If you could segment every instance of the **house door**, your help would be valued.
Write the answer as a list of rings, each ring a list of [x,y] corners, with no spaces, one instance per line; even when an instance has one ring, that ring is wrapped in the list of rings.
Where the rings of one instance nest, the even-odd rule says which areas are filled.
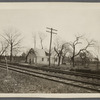
[[[32,61],[33,65],[35,63],[34,59],[36,58],[33,58]]]
[[[29,59],[29,64],[31,64],[31,59]]]

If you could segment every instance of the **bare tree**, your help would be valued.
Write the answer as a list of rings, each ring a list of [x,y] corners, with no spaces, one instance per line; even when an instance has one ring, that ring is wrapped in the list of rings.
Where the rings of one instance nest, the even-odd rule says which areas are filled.
[[[58,67],[60,65],[61,59],[62,54],[63,46],[61,42],[62,42],[60,38],[61,37],[56,37],[56,38],[54,42],[54,51],[56,52],[58,59]]]
[[[54,48],[55,52],[57,53],[58,59],[58,66],[59,66],[61,62],[61,57],[62,59],[62,65],[64,62],[64,58],[65,58],[67,53],[71,51],[70,50],[68,46],[66,44],[65,42],[64,45],[63,43],[59,49],[55,47]]]
[[[62,41],[60,37],[56,37],[58,38],[55,40],[54,46],[54,50],[56,53],[58,57],[58,67],[60,64],[62,59],[62,64],[65,57],[67,52],[69,52],[70,49],[69,48],[68,44],[64,41]]]
[[[3,55],[7,48],[8,48],[9,44],[4,43],[6,42],[1,41],[0,44],[1,44],[0,55],[1,57]]]
[[[43,45],[43,41],[46,37],[46,34],[41,32],[37,33],[39,34],[40,42],[42,50],[44,48]]]
[[[99,42],[96,41],[94,48],[95,49],[95,53],[94,53],[96,57],[95,57],[97,68],[98,70],[99,66],[99,60],[100,50],[100,46]]]
[[[68,44],[66,43],[62,44],[64,45],[63,49],[62,53],[63,51],[62,56],[62,64],[64,64],[64,60],[66,56],[67,53],[71,53],[71,50]]]
[[[1,57],[6,51],[9,45],[10,44],[7,44],[3,41],[0,42],[1,46],[0,44],[1,47],[0,52],[0,60],[1,62]]]
[[[13,53],[14,51],[18,51],[19,50],[21,46],[20,45],[22,40],[21,35],[21,34],[18,30],[11,28],[9,29],[7,29],[3,30],[3,34],[1,35],[4,39],[7,45],[8,44],[9,44],[10,50],[10,62],[11,62],[13,57]]]
[[[91,60],[93,57],[92,53],[87,50],[82,50],[84,51],[81,51],[79,55],[80,55],[82,65],[86,67],[88,67],[91,61]]]
[[[88,49],[86,48],[93,46],[94,44],[94,40],[88,41],[86,38],[87,43],[88,44],[77,52],[76,51],[76,46],[80,44],[82,44],[82,42],[80,41],[83,37],[83,35],[78,35],[80,36],[75,36],[75,40],[72,42],[68,44],[72,47],[72,55],[71,59],[73,67],[75,67],[75,57],[79,55],[81,51],[86,50]]]
[[[61,59],[63,52],[62,53],[64,46],[62,45],[60,49],[57,49],[55,46],[54,49],[57,54],[58,58],[58,67],[60,65]]]

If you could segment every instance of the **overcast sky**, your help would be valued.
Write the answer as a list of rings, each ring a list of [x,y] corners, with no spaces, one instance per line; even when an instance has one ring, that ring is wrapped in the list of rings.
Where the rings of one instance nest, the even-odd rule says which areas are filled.
[[[69,41],[73,41],[74,39],[74,35],[77,34],[85,34],[88,39],[94,39],[98,41],[100,41],[100,3],[96,4],[97,3],[12,3],[4,4],[6,3],[1,3],[0,6],[0,30],[1,30],[8,27],[14,27],[21,31],[22,35],[23,37],[24,35],[24,39],[22,44],[27,48],[31,48],[34,46],[32,38],[32,33],[36,33],[41,32],[48,34],[47,35],[46,39],[44,41],[45,47],[48,47],[49,42],[49,38],[50,34],[46,32],[46,27],[51,27],[57,29],[57,35],[53,35],[54,39],[58,34],[63,40]],[[40,44],[39,40],[37,38],[37,46],[39,49]]]

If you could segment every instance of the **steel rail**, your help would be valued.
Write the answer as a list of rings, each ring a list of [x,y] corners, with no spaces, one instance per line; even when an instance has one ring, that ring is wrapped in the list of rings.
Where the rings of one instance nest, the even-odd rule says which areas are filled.
[[[41,67],[32,66],[19,64],[17,66],[25,67],[28,68],[40,70],[52,72],[64,74],[78,76],[83,77],[92,78],[99,79],[100,81],[100,75],[92,74],[88,73],[90,74],[86,73],[78,72],[73,71],[63,70],[59,69],[61,70],[53,68]],[[14,64],[10,64],[8,65],[12,65]],[[4,64],[3,62],[2,64]],[[1,64],[1,63],[0,62],[0,64]]]
[[[95,84],[96,86],[95,87],[97,87],[97,89],[96,88],[92,88],[90,87],[92,85],[93,86],[92,82],[91,84],[89,83],[82,82],[77,80],[73,80],[73,79],[67,79],[67,78],[57,77],[58,76],[50,75],[50,74],[40,73],[40,72],[34,72],[35,71],[27,70],[27,69],[23,69],[23,68],[17,68],[18,66],[16,67],[14,66],[13,68],[12,66],[9,66],[9,69],[13,71],[16,71],[21,73],[28,74],[28,75],[32,75],[37,77],[44,78],[44,79],[47,79],[52,81],[59,82],[59,83],[68,84],[68,85],[76,86],[76,87],[80,87],[80,88],[88,89],[88,90],[96,91],[96,92],[100,92],[100,90],[98,89],[98,86]],[[2,67],[2,68],[6,68],[6,66],[2,66],[2,65],[0,67]],[[88,86],[87,84],[89,84]],[[85,84],[82,83],[85,83]],[[86,85],[84,86],[84,85]],[[81,83],[81,84],[80,84]],[[100,86],[100,85],[99,85]],[[100,87],[99,88],[100,88]]]
[[[17,66],[9,65],[9,67],[11,67],[24,70],[27,71],[28,71],[40,74],[47,75],[48,74],[49,76],[53,76],[59,78],[61,78],[67,80],[65,79],[69,80],[73,81],[71,80],[78,82],[89,84],[96,85],[96,86],[100,86],[100,84],[96,83],[86,82],[88,81],[84,81],[80,80],[82,81],[75,79],[68,78],[61,76],[59,76],[55,74],[56,75],[51,75],[51,73],[47,73],[45,72],[46,73],[42,72],[38,72],[38,71],[26,68],[24,68]]]

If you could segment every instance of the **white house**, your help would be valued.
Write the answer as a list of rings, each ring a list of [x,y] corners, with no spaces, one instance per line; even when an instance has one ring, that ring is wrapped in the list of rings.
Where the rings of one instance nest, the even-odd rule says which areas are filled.
[[[49,64],[49,54],[46,50],[42,49],[35,49],[31,48],[28,53],[26,57],[26,62],[32,64],[45,64],[45,65]],[[51,64],[58,64],[58,59],[55,53],[52,53],[51,56]]]

